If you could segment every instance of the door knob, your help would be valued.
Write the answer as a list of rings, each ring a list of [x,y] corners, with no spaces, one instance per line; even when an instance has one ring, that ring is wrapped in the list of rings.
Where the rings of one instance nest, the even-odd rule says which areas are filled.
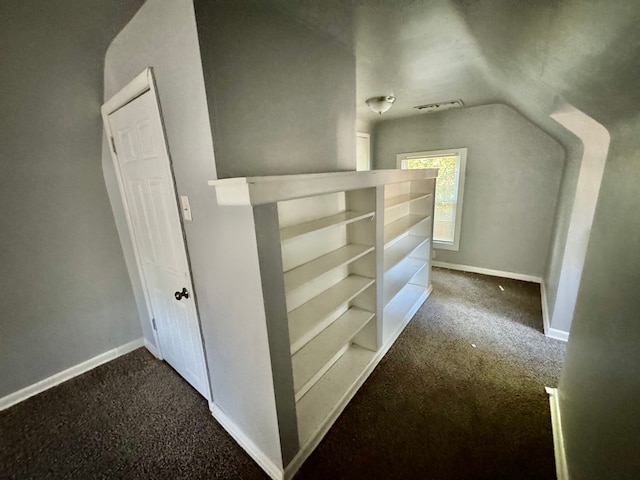
[[[180,300],[183,298],[189,298],[189,294],[186,288],[183,288],[181,292],[175,292],[174,297],[175,295],[176,300]]]

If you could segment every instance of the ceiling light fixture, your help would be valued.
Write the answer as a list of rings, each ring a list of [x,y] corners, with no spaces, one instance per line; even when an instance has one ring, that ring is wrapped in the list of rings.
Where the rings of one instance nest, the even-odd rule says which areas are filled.
[[[371,110],[381,115],[383,113],[389,110],[393,104],[396,100],[395,96],[380,96],[376,97],[373,97],[366,100],[366,104],[368,105]]]
[[[447,110],[453,108],[460,108],[464,106],[463,100],[458,99],[458,100],[447,101],[438,103],[414,106],[414,108],[421,111],[430,112]]]

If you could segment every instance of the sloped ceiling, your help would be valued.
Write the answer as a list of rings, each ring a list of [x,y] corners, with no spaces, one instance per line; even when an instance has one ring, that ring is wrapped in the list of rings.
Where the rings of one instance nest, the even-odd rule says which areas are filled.
[[[274,0],[276,5],[309,26],[322,30],[340,42],[353,48],[356,58],[357,102],[359,125],[367,125],[383,119],[429,114],[413,109],[418,105],[462,98],[466,106],[506,102],[561,141],[570,139],[548,115],[561,105],[569,103],[606,125],[620,119],[636,115],[640,109],[640,93],[636,84],[640,76],[640,3],[636,0],[466,0]],[[396,95],[397,103],[381,117],[367,109],[364,100],[376,95]]]

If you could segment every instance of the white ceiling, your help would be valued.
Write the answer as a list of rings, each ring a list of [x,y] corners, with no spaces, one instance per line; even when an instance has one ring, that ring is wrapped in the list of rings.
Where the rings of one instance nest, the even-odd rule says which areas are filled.
[[[568,102],[606,125],[621,117],[637,115],[640,110],[640,95],[636,84],[640,76],[640,1],[632,0],[433,0],[273,0],[279,7],[313,28],[320,29],[354,50],[356,61],[357,113],[360,124],[404,116],[430,114],[416,111],[413,106],[462,98],[466,106],[506,102],[550,133],[562,136],[557,125],[547,117],[558,106]],[[364,100],[377,95],[396,95],[397,103],[381,117],[367,109]]]

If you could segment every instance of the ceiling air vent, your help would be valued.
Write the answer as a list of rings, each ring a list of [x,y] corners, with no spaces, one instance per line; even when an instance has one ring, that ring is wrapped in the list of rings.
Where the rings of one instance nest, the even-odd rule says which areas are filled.
[[[455,100],[430,104],[415,106],[414,108],[421,111],[427,112],[442,111],[447,110],[453,108],[459,108],[464,106],[463,101],[459,99]]]

